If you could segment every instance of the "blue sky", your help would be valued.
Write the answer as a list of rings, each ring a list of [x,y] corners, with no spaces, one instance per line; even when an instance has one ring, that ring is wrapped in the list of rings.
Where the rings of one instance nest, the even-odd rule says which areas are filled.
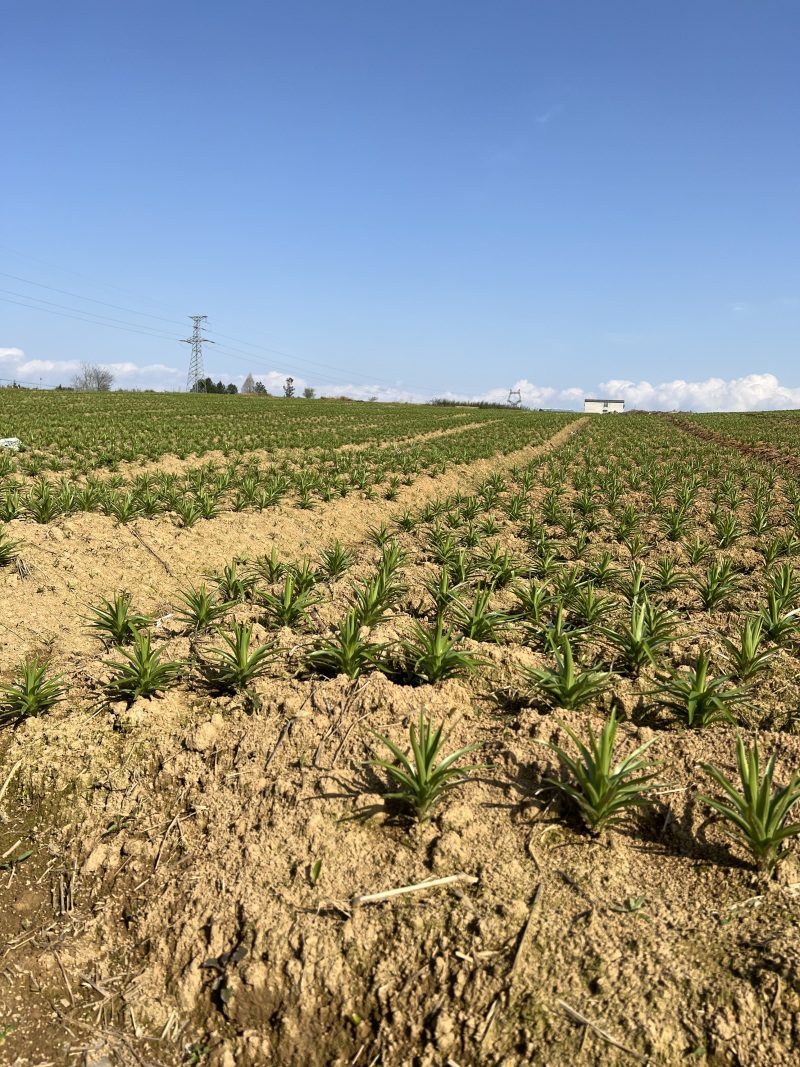
[[[387,396],[504,395],[516,384],[530,403],[572,406],[584,395],[613,392],[652,407],[800,407],[800,278],[798,274],[800,6],[792,1],[458,0],[237,2],[33,0],[4,13],[2,64],[4,89],[0,303],[0,376],[65,383],[81,360],[115,366],[118,384],[174,388],[185,384],[191,313],[210,316],[206,368],[213,377],[240,382],[249,371],[275,386],[287,373],[321,392]]]

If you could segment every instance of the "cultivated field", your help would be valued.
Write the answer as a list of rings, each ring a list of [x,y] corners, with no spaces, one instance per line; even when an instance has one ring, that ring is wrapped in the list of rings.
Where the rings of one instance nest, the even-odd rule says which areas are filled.
[[[796,1064],[800,1035],[800,855],[782,808],[765,828],[743,802],[740,832],[717,806],[728,778],[741,791],[736,745],[759,746],[759,780],[775,755],[773,800],[799,767],[800,495],[795,468],[800,419],[794,415],[580,417],[567,414],[211,396],[49,394],[0,391],[0,435],[20,437],[26,450],[0,457],[0,711],[0,1062],[23,1065],[351,1065]],[[445,723],[437,760],[467,749],[424,788],[419,737]],[[574,764],[591,739],[610,745],[617,780]],[[434,880],[406,894],[368,897]]]

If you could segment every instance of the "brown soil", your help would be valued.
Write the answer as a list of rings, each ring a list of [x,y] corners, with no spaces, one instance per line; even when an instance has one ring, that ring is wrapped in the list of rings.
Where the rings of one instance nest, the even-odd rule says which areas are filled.
[[[703,440],[717,444],[725,448],[733,450],[745,456],[751,456],[766,462],[782,466],[795,474],[800,474],[800,460],[779,449],[766,444],[758,444],[754,445],[725,435],[720,432],[681,419],[673,415],[665,415],[664,418],[683,431]]]
[[[73,683],[67,700],[49,715],[0,734],[0,786],[11,775],[0,809],[0,855],[31,857],[1,872],[4,906],[0,913],[0,1063],[27,1065],[178,1065],[433,1065],[686,1064],[792,1065],[800,1035],[800,866],[790,857],[772,883],[756,879],[743,852],[730,844],[696,796],[704,760],[732,769],[731,730],[678,731],[623,724],[619,733],[626,751],[657,735],[653,753],[663,763],[659,796],[631,825],[595,841],[561,808],[545,779],[559,771],[543,740],[567,741],[552,713],[528,707],[504,709],[492,697],[520,664],[544,661],[523,647],[480,646],[492,663],[479,679],[412,688],[378,675],[310,681],[294,670],[291,649],[249,700],[182,688],[155,699],[108,706],[99,701],[107,657],[80,617],[100,598],[128,588],[138,610],[169,617],[177,588],[237,557],[277,551],[288,560],[311,556],[335,538],[359,548],[359,568],[371,557],[363,534],[400,510],[475,484],[489,472],[527,461],[536,449],[419,479],[393,502],[341,499],[314,510],[227,514],[186,531],[161,518],[127,528],[98,515],[77,515],[48,526],[11,523],[29,575],[9,574],[0,587],[0,675],[7,681],[22,653],[45,651]],[[387,801],[385,776],[364,761],[387,755],[371,729],[403,745],[421,707],[449,723],[448,749],[479,742],[481,768],[469,783],[449,795],[427,825],[412,828]],[[475,878],[361,906],[352,903],[360,895],[457,874]],[[780,774],[800,764],[800,737],[764,730],[763,750],[778,752]],[[588,718],[598,728],[607,706],[592,712],[561,712],[559,719],[583,733]],[[186,657],[190,645],[162,618],[171,658]],[[320,608],[320,627],[339,614],[336,589]],[[607,1038],[569,1018],[564,1003],[597,1025]],[[543,447],[554,448],[581,428],[574,422]],[[633,686],[615,688],[616,707],[633,701]],[[388,641],[395,623],[390,619],[378,636]]]

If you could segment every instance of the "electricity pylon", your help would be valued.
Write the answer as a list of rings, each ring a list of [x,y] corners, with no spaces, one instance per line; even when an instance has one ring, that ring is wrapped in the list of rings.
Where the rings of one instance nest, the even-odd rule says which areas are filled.
[[[192,350],[187,380],[187,392],[193,392],[205,391],[204,381],[205,377],[202,353],[202,343],[216,343],[201,334],[201,323],[207,320],[207,316],[203,315],[196,316],[189,316],[193,322],[193,333],[191,339],[183,339],[181,343],[188,343],[192,345]]]
[[[522,401],[521,394],[521,390],[514,390],[510,389],[507,402],[509,406],[516,407],[521,407]]]

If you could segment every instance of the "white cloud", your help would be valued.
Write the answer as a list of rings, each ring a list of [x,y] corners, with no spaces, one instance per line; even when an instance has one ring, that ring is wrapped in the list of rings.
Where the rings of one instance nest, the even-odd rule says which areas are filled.
[[[640,408],[660,410],[727,411],[750,411],[800,408],[800,388],[783,385],[774,374],[764,373],[729,379],[714,377],[699,381],[676,380],[654,384],[645,380],[611,379],[585,388],[579,385],[559,389],[521,379],[512,384],[513,391],[519,390],[523,404],[530,407],[581,409],[584,397],[591,396],[625,399],[627,409]],[[21,348],[0,346],[0,379],[38,386],[40,379],[45,388],[68,383],[80,367],[80,358],[65,360],[28,359]],[[169,391],[186,389],[186,370],[162,364],[140,365],[127,361],[102,363],[115,374],[115,388]],[[299,396],[308,384],[315,388],[317,396],[345,396],[363,400],[373,398],[385,402],[423,402],[430,397],[411,389],[373,384],[322,385],[294,375],[294,387]],[[444,399],[506,403],[509,393],[508,387],[496,387],[479,394],[441,393]],[[274,395],[281,395],[287,374],[275,371],[252,373]],[[246,374],[224,377],[242,387]]]
[[[746,411],[800,408],[800,389],[782,385],[773,374],[750,374],[734,379],[710,378],[703,381],[689,382],[680,379],[655,385],[646,381],[612,380],[600,384],[600,390],[605,397],[625,399],[627,407],[667,410],[675,409],[701,411]]]
[[[702,381],[688,382],[680,379],[655,385],[645,381],[635,382],[623,379],[612,379],[592,386],[587,390],[581,387],[570,387],[558,390],[547,386],[538,386],[524,379],[517,381],[512,388],[520,391],[523,404],[532,407],[573,408],[582,409],[583,399],[589,396],[624,400],[628,409],[714,411],[750,411],[800,408],[800,389],[782,385],[773,374],[753,374],[735,379],[709,378]],[[447,398],[477,401],[506,402],[509,390],[497,387],[479,395],[444,394]]]
[[[67,385],[80,368],[82,360],[78,358],[57,360],[49,359],[28,359],[22,349],[14,347],[0,348],[0,379],[13,380],[25,385],[52,387],[59,384]],[[116,388],[172,390],[185,386],[185,372],[162,364],[152,364],[141,366],[132,362],[103,362],[102,366],[107,367],[115,376]]]
[[[56,384],[62,379],[65,381],[79,368],[80,360],[62,361],[27,359],[22,349],[14,347],[1,347],[0,352],[0,380],[15,380],[21,383],[38,386],[40,382],[46,386]]]
[[[176,368],[161,364],[154,364],[139,366],[129,362],[123,363],[104,363],[103,366],[108,368],[115,376],[114,387],[122,389],[153,389],[167,391],[174,391],[186,388],[186,370]]]
[[[355,399],[368,400],[373,397],[382,402],[391,402],[404,403],[423,402],[428,398],[409,390],[405,390],[398,387],[390,387],[375,385],[345,385],[343,386],[329,386],[317,389],[318,395],[324,395],[333,397],[340,396],[349,396]]]

